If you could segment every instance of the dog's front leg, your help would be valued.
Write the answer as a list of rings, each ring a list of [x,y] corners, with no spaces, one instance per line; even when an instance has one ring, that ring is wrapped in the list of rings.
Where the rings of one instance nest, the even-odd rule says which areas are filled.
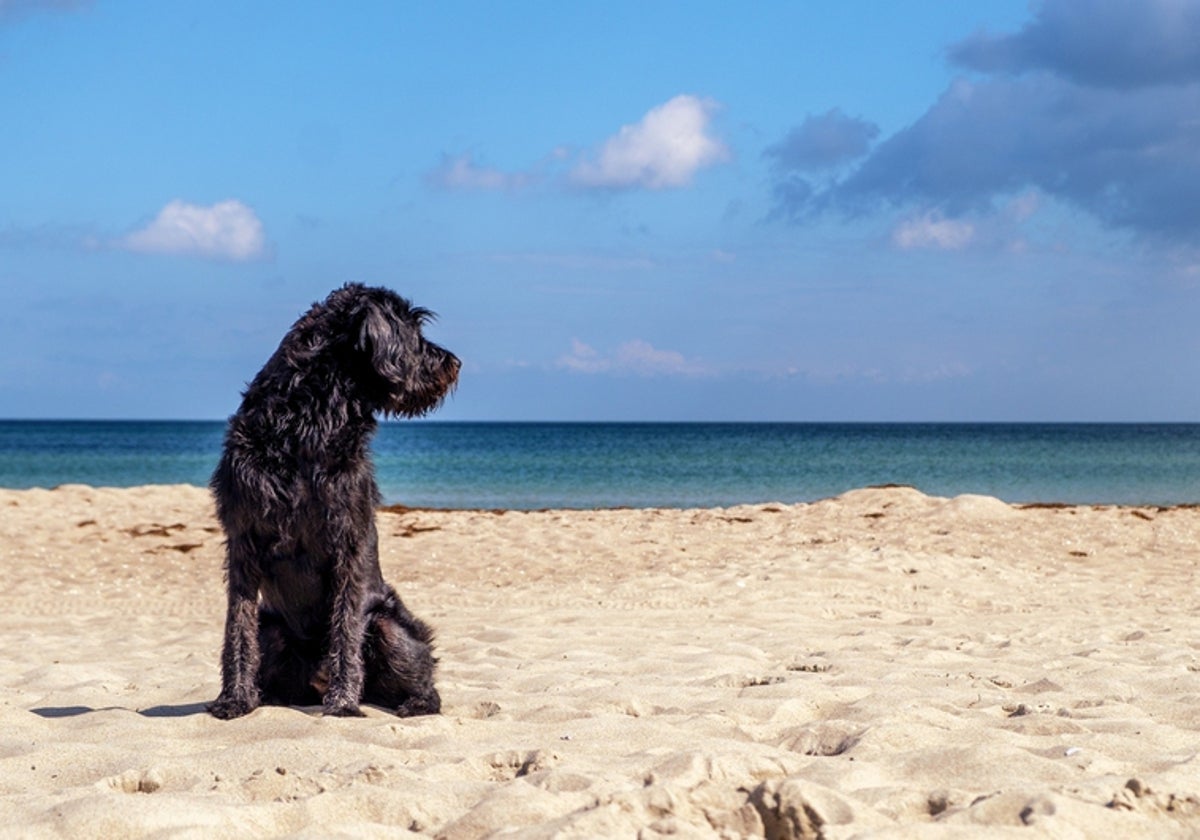
[[[328,674],[328,685],[323,700],[323,714],[337,716],[363,716],[359,706],[364,684],[364,673],[362,649],[365,627],[363,608],[365,585],[361,571],[363,563],[355,549],[341,555],[335,569],[335,586],[329,635],[329,647],[326,663]]]
[[[217,718],[229,720],[246,714],[260,705],[261,699],[258,677],[260,658],[258,638],[258,582],[245,570],[245,564],[240,563],[235,549],[231,544],[227,561],[228,575],[228,603],[222,655],[222,687],[219,697],[208,706],[208,711]]]

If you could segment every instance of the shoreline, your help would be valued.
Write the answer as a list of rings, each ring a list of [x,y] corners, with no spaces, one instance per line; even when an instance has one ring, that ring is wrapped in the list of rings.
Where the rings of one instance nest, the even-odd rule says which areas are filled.
[[[363,720],[324,719],[312,709],[265,707],[236,722],[215,721],[202,710],[219,689],[219,648],[224,614],[222,537],[207,489],[184,485],[114,489],[71,485],[52,490],[0,491],[0,559],[9,575],[0,592],[0,653],[11,677],[0,711],[0,806],[33,837],[203,833],[207,836],[275,836],[295,833],[477,838],[513,830],[523,835],[753,837],[771,825],[806,819],[828,837],[1193,836],[1200,831],[1200,590],[1194,547],[1200,544],[1200,508],[1018,507],[984,496],[930,497],[908,487],[865,488],[813,503],[678,509],[504,511],[384,510],[378,516],[383,571],[413,611],[437,629],[442,716],[401,720],[372,707]]]
[[[940,496],[927,493],[916,485],[897,483],[886,483],[852,488],[837,494],[804,501],[738,501],[725,504],[693,506],[642,506],[628,505],[585,507],[541,507],[533,508],[486,506],[448,507],[383,502],[376,506],[375,512],[398,515],[423,513],[504,514],[508,513],[609,512],[725,510],[744,507],[798,507],[833,502],[849,494],[866,491],[910,490],[931,499],[979,498],[992,500],[1017,510],[1062,510],[1074,508],[1084,508],[1096,511],[1111,510],[1151,510],[1161,513],[1176,510],[1200,510],[1200,502],[1160,503],[1029,501],[1009,501],[990,495],[970,492],[951,496]],[[68,482],[48,487],[17,488],[0,486],[0,493],[56,492],[78,490],[107,492],[169,490],[181,488],[211,493],[207,486],[187,483],[149,483],[134,485],[96,485],[74,482]]]

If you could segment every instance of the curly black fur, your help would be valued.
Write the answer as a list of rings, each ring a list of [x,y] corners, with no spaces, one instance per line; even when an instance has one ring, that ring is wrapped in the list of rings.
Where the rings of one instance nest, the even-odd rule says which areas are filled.
[[[228,607],[222,657],[222,691],[208,709],[218,719],[241,717],[263,703],[304,705],[322,703],[326,715],[358,715],[360,702],[387,707],[402,716],[438,713],[441,701],[435,687],[431,628],[410,613],[380,572],[374,511],[380,500],[368,447],[380,413],[411,417],[433,410],[456,383],[460,362],[454,355],[423,338],[421,328],[432,315],[386,289],[351,284],[335,291],[300,318],[244,393],[241,406],[229,422],[222,456],[211,482],[226,537]]]

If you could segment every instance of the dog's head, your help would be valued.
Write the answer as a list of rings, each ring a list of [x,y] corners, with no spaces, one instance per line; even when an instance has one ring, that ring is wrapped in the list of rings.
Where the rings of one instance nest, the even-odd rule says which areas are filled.
[[[325,302],[314,310],[321,310],[327,340],[331,331],[337,335],[329,347],[350,379],[354,380],[361,392],[375,410],[388,414],[410,417],[422,415],[434,409],[456,384],[461,362],[452,353],[424,338],[421,328],[434,317],[430,311],[416,306],[388,289],[366,287],[360,284],[348,284],[331,293]]]

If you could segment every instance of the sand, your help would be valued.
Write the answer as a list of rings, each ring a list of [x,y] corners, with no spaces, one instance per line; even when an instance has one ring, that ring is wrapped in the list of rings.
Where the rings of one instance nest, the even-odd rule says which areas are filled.
[[[325,719],[315,709],[263,708],[236,722],[215,721],[202,710],[219,689],[218,658],[223,617],[222,540],[207,492],[191,487],[67,488],[0,492],[0,670],[0,834],[26,837],[743,837],[1198,837],[1200,832],[1200,593],[1197,578],[1200,510],[1069,507],[1021,509],[985,497],[931,498],[907,487],[861,490],[809,505],[756,505],[724,509],[569,512],[382,512],[380,528],[384,572],[413,610],[438,628],[444,715],[405,721],[371,708],[364,719]]]

